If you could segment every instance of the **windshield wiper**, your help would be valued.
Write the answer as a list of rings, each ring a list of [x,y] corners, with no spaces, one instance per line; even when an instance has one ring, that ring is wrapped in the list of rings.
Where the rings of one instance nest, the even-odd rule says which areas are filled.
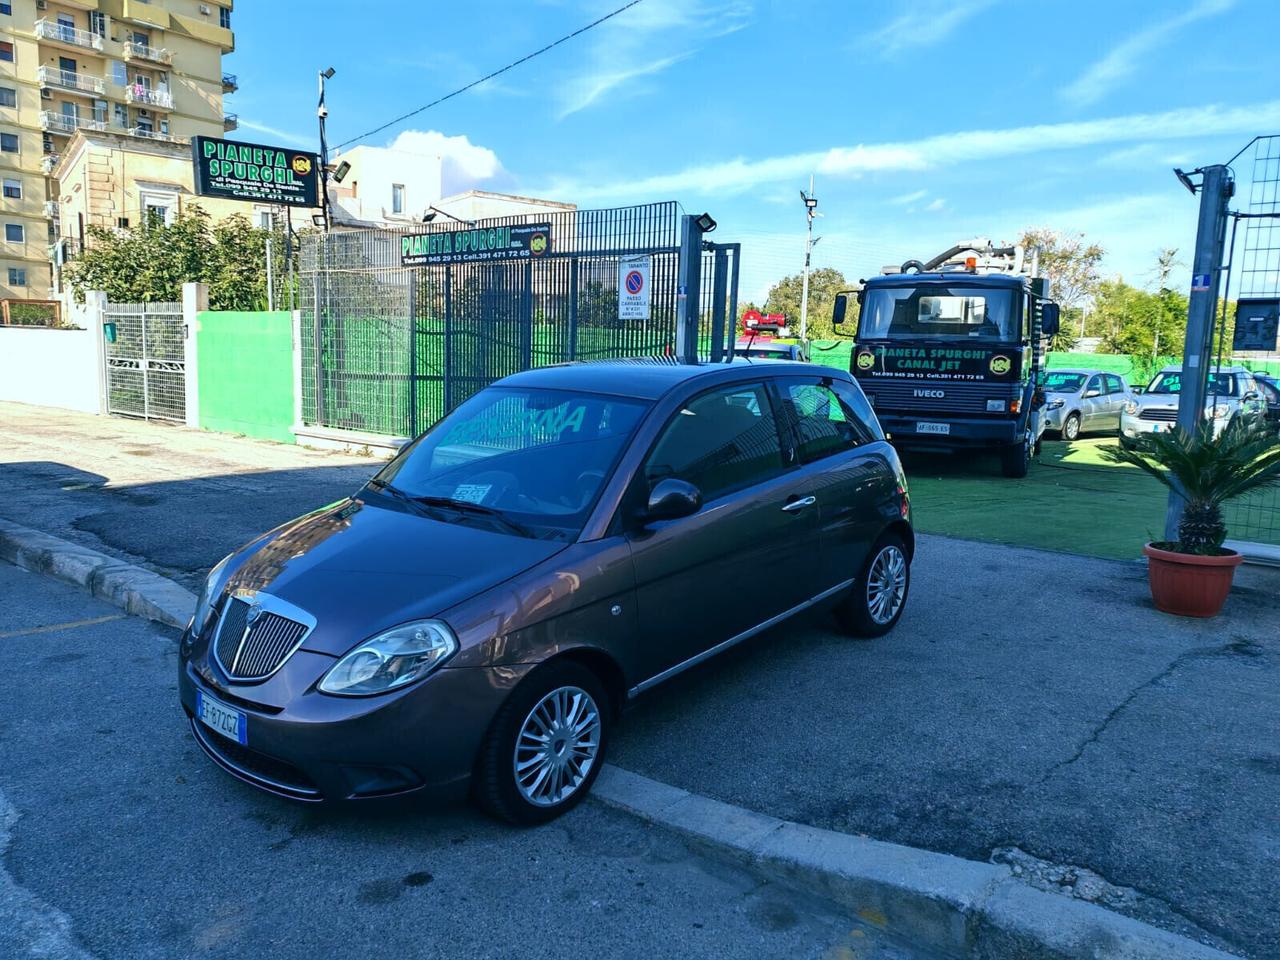
[[[537,535],[527,526],[509,518],[503,511],[473,502],[449,497],[433,496],[413,496],[401,494],[407,499],[415,503],[430,507],[451,509],[461,513],[469,513],[479,515],[496,521],[509,530],[522,536],[536,539]]]

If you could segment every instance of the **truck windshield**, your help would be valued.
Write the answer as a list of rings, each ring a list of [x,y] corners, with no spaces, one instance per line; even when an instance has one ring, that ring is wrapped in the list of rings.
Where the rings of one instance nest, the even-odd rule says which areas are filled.
[[[973,338],[1006,341],[1019,340],[1019,323],[1014,290],[930,284],[926,286],[872,287],[866,290],[860,312],[859,337],[871,339],[906,339]]]

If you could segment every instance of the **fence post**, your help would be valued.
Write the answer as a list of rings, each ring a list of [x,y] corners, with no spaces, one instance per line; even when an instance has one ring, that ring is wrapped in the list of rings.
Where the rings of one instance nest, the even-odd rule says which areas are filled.
[[[719,363],[723,359],[725,344],[726,310],[728,271],[728,250],[717,245],[714,255],[713,291],[710,357],[711,363]]]
[[[408,334],[408,436],[412,439],[418,435],[417,369],[417,331],[416,327],[417,311],[417,273],[413,270],[409,270],[407,325]]]
[[[445,415],[453,409],[453,369],[452,346],[452,265],[446,263],[444,281],[444,305],[445,309],[444,326],[444,411]]]
[[[190,427],[199,428],[198,351],[198,336],[199,314],[209,309],[208,287],[205,283],[183,283],[182,293],[184,348],[185,424]]]
[[[677,310],[676,355],[681,363],[697,363],[698,332],[700,308],[701,249],[702,232],[692,215],[684,215],[681,219],[681,238],[677,284]]]
[[[578,283],[579,259],[576,255],[570,262],[570,283],[568,313],[568,355],[565,360],[577,360],[578,310]]]
[[[520,347],[521,351],[521,368],[527,370],[532,368],[532,351],[534,308],[533,281],[533,264],[531,260],[524,264],[524,297]]]
[[[105,332],[107,295],[105,291],[86,291],[84,317],[87,328],[93,332],[95,360],[97,368],[98,385],[99,414],[106,415],[109,411],[108,383]]]
[[[295,433],[303,426],[303,405],[302,344],[301,321],[302,311],[294,308],[291,312],[293,373],[293,396],[294,406],[293,429]]]

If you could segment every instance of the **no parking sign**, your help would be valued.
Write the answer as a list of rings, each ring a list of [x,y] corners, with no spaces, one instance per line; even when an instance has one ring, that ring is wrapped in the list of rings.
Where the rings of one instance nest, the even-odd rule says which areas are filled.
[[[646,256],[619,259],[618,305],[618,319],[623,320],[648,320],[650,316],[650,270],[651,258]]]

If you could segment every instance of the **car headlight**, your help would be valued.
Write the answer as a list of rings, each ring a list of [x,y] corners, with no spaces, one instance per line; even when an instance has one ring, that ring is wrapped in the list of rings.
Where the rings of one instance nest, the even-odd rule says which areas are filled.
[[[202,633],[215,606],[222,584],[222,575],[232,555],[230,554],[220,561],[210,570],[199,593],[191,621],[187,627],[193,639]]]
[[[1230,416],[1230,407],[1226,404],[1218,404],[1211,407],[1209,411],[1213,419],[1225,419]]]
[[[381,693],[400,688],[423,678],[457,651],[458,643],[451,629],[440,620],[423,620],[409,623],[396,627],[362,643],[339,660],[325,675],[318,686],[322,692],[338,695],[357,696]]]
[[[1049,401],[1047,405],[1047,409],[1053,410],[1062,408],[1065,404],[1065,400],[1061,398],[1057,398]]]
[[[1138,405],[1136,401],[1132,400],[1128,400],[1124,402],[1122,409],[1124,414],[1132,416],[1137,414],[1138,410]]]

